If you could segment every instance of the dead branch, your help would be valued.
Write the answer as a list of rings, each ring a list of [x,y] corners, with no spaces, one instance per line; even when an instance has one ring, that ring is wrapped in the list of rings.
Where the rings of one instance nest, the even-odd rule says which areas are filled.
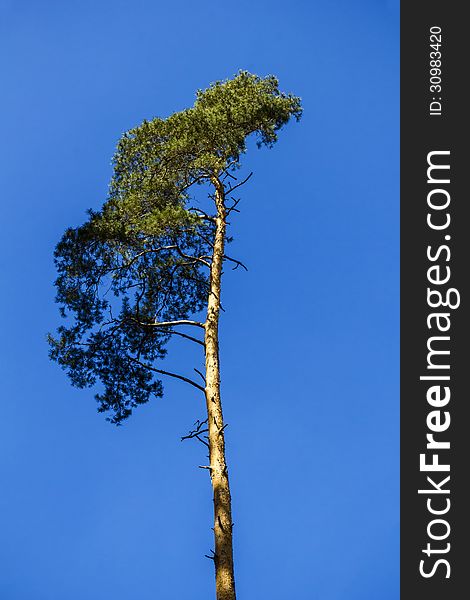
[[[196,439],[205,445],[209,448],[209,444],[203,439],[200,436],[205,433],[209,433],[207,428],[203,428],[206,423],[207,425],[207,418],[205,421],[201,421],[197,420],[195,424],[196,428],[188,433],[187,435],[182,437],[181,440],[182,441],[186,439]],[[199,467],[202,468],[204,467]]]
[[[157,322],[149,324],[149,325],[156,326],[167,326],[188,325],[197,326],[203,328],[204,330],[205,326],[203,323],[195,321],[182,319],[184,320],[180,320],[161,322]]]
[[[223,257],[224,259],[229,261],[235,263],[235,267],[231,270],[235,270],[240,266],[247,271],[248,271],[248,268],[240,261],[231,257],[224,255]]]
[[[252,171],[246,178],[239,183],[235,185],[234,186],[230,185],[229,189],[226,190],[226,194],[230,194],[231,193],[236,189],[242,186],[252,177],[253,173]]]
[[[166,333],[168,333],[172,335],[177,335],[184,338],[199,344],[200,345],[204,347],[205,347],[205,343],[202,341],[194,337],[181,332],[176,331],[172,330],[166,330]]]
[[[204,341],[198,339],[185,333],[177,331],[171,329],[167,329],[168,325],[164,323],[161,324],[157,323],[148,323],[142,322],[136,319],[132,318],[130,320],[136,323],[140,326],[144,328],[148,328],[153,329],[157,328],[162,328],[163,332],[172,335],[176,335],[194,342],[204,347],[205,347]]]
[[[228,423],[224,424],[221,428],[219,428],[218,432],[218,436],[219,434],[220,436],[228,425]]]
[[[233,201],[234,202],[232,206],[227,208],[226,212],[226,216],[228,216],[231,212],[235,212],[240,213],[240,212],[236,207],[239,203],[241,201],[240,197],[239,199],[234,199],[232,196],[231,198]]]
[[[129,360],[137,364],[154,372],[172,377],[188,383],[193,386],[205,393],[205,388],[200,385],[192,380],[184,376],[174,373],[156,368],[144,363],[137,359],[133,357],[129,357]]]
[[[194,370],[196,373],[200,375],[206,385],[206,379],[202,372],[195,368],[194,369]]]

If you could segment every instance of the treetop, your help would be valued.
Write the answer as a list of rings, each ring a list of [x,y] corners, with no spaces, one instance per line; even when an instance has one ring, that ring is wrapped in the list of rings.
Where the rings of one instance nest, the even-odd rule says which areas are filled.
[[[215,82],[207,90],[198,90],[194,106],[163,119],[156,118],[126,132],[119,141],[114,159],[114,170],[108,199],[99,211],[89,211],[89,219],[81,226],[67,229],[55,250],[57,298],[62,316],[72,318],[72,323],[59,328],[57,337],[49,336],[50,356],[64,368],[76,387],[90,387],[100,380],[104,391],[96,395],[100,411],[112,411],[111,421],[118,424],[131,414],[132,408],[148,400],[151,395],[162,396],[162,384],[154,375],[163,371],[155,366],[166,356],[166,343],[175,332],[172,324],[189,323],[189,318],[202,310],[207,302],[211,260],[215,227],[213,218],[190,206],[193,185],[218,182],[237,169],[249,135],[257,135],[258,145],[272,146],[276,142],[279,129],[293,117],[298,120],[301,114],[300,98],[279,91],[276,77],[260,77],[241,70],[233,79]]]

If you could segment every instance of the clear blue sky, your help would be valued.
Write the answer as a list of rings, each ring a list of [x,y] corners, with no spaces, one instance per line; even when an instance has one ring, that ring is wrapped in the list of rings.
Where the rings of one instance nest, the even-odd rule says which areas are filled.
[[[82,223],[87,207],[98,208],[105,199],[113,150],[122,132],[154,116],[164,116],[193,104],[195,90],[244,68],[261,75],[276,73],[283,89],[302,96],[305,110],[301,123],[288,125],[274,150],[253,150],[244,161],[256,174],[243,191],[242,214],[236,217],[232,252],[249,265],[249,272],[226,272],[222,329],[223,392],[234,503],[236,574],[240,600],[398,600],[398,229],[399,55],[398,0],[337,0],[202,2],[0,0],[2,226],[0,259],[2,281],[0,467],[0,599],[7,600],[206,600],[213,597],[213,565],[203,556],[212,548],[210,484],[207,474],[196,467],[204,462],[204,448],[179,439],[205,410],[200,399],[181,382],[167,384],[165,398],[140,408],[122,428],[113,427],[97,414],[92,392],[73,389],[57,365],[48,361],[45,334],[60,323],[54,299],[52,249],[66,227]],[[164,363],[169,368],[192,362],[179,344]]]

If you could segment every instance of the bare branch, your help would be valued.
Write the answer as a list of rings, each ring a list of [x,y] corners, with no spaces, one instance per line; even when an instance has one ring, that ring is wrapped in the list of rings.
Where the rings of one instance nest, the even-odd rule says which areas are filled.
[[[204,347],[205,347],[205,343],[201,340],[189,335],[178,331],[166,329],[166,325],[163,329],[164,332],[171,335],[176,335],[194,342]],[[151,323],[146,323],[135,320],[140,326],[144,327],[148,327],[152,329],[161,327],[157,324]]]
[[[198,384],[192,380],[184,376],[167,371],[155,368],[133,357],[129,357],[129,360],[138,364],[143,367],[148,369],[154,372],[172,377],[183,381],[195,387],[205,393],[205,388]]]
[[[182,437],[181,440],[182,441],[186,439],[196,439],[205,445],[209,448],[209,443],[199,437],[201,435],[209,432],[208,428],[203,429],[203,426],[207,424],[209,420],[205,419],[207,420],[201,421],[197,420],[195,423],[196,429],[190,431],[188,435]]]
[[[226,255],[223,256],[224,259],[229,261],[235,263],[236,266],[232,269],[235,270],[240,266],[246,270],[247,272],[248,270],[248,268],[240,261],[236,259],[234,259]]]
[[[201,373],[198,369],[194,368],[194,371],[198,374],[200,375],[204,382],[205,383],[206,383],[206,379],[202,372]]]
[[[153,329],[156,328],[162,328],[164,333],[167,333],[171,335],[176,335],[197,343],[205,348],[205,342],[185,333],[166,328],[170,326],[191,324],[192,325],[198,325],[204,328],[204,324],[196,322],[182,320],[181,321],[154,323],[146,323],[132,317],[129,317],[118,322],[116,320],[103,324],[106,325],[116,323],[118,325],[114,328],[113,333],[127,320],[134,322],[141,327]]]
[[[182,437],[181,440],[182,441],[186,439],[195,439],[204,444],[208,448],[210,447],[208,442],[207,442],[199,436],[205,433],[208,433],[208,428],[203,429],[203,425],[207,424],[208,420],[207,419],[203,421],[196,421],[195,425],[197,425],[195,430],[190,431],[188,435]]]
[[[236,199],[232,197],[231,198],[234,202],[232,206],[227,208],[226,212],[226,216],[228,216],[231,212],[235,212],[240,213],[240,212],[236,207],[240,201],[242,199]]]
[[[173,330],[166,330],[166,332],[172,335],[176,335],[194,342],[197,343],[202,346],[205,347],[205,343],[202,341],[192,336],[188,335],[184,333]]]
[[[210,448],[209,443],[202,439],[197,435],[192,432],[190,433],[192,434],[185,436],[184,435],[181,439],[181,441],[185,440],[186,439],[196,439],[203,444],[208,448]],[[202,433],[209,430],[203,430],[201,433]]]
[[[252,177],[253,173],[252,171],[246,178],[239,183],[233,186],[231,184],[228,190],[226,190],[227,195],[228,194],[231,193],[236,189],[242,186]]]
[[[205,326],[203,323],[195,321],[190,320],[186,320],[181,320],[172,321],[160,322],[150,323],[147,325],[156,327],[159,326],[167,326],[188,325],[197,326],[203,328],[204,330]]]
[[[220,429],[219,427],[218,434],[218,435],[222,435],[222,434],[227,426],[228,426],[228,423],[224,424]]]

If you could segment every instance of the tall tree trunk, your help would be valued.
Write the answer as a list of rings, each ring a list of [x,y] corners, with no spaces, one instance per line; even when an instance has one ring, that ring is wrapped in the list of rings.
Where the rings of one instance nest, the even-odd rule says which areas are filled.
[[[217,212],[213,254],[210,276],[210,289],[208,299],[207,319],[205,325],[206,399],[208,422],[210,473],[213,490],[215,551],[214,556],[216,583],[216,600],[236,600],[233,558],[231,500],[228,473],[225,457],[224,426],[220,392],[220,381],[218,327],[220,310],[221,277],[224,252],[226,225],[226,214],[224,188],[222,184],[217,178],[213,178]]]

